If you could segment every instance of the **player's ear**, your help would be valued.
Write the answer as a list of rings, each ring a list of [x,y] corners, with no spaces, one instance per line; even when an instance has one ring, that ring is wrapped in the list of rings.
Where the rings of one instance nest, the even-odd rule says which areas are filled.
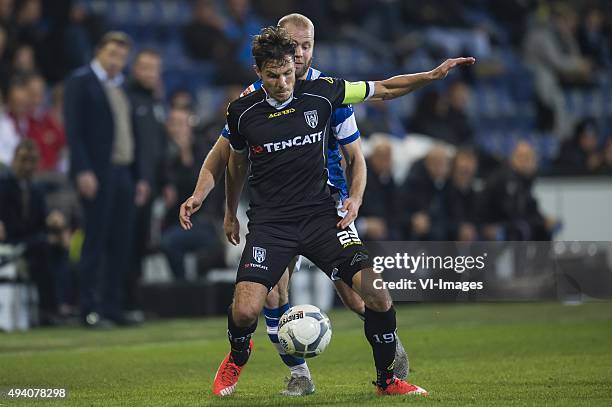
[[[254,63],[253,68],[259,79],[263,79],[261,77],[261,72],[257,66],[257,64],[256,66]]]

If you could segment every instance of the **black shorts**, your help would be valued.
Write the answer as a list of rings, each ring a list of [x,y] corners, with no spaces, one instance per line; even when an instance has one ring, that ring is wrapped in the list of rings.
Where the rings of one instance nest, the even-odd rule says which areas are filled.
[[[299,217],[295,221],[272,222],[249,224],[249,231],[237,274],[236,282],[249,281],[263,284],[270,290],[275,286],[293,257],[300,255],[306,257],[329,276],[333,280],[341,279],[351,286],[353,276],[359,271],[373,265],[367,250],[359,238],[355,226],[351,225],[342,231],[335,226],[341,218],[332,205],[329,209],[318,213]]]

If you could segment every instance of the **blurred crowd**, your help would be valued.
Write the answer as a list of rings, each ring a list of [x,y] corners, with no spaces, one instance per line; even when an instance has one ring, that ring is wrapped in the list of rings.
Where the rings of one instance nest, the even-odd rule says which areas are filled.
[[[373,103],[357,108],[358,125],[368,148],[368,182],[357,226],[364,240],[550,240],[562,224],[540,212],[532,190],[535,177],[543,172],[535,145],[526,139],[514,143],[507,157],[488,152],[476,139],[477,125],[470,116],[471,94],[480,77],[492,76],[501,69],[495,60],[499,49],[513,49],[533,76],[537,128],[555,132],[561,143],[558,153],[544,171],[568,175],[612,174],[612,138],[602,132],[600,121],[592,117],[574,117],[563,102],[564,87],[595,87],[610,73],[610,5],[606,2],[558,2],[529,0],[485,1],[432,0],[425,4],[397,0],[345,1],[194,0],[188,3],[190,19],[179,28],[183,54],[193,64],[204,62],[212,65],[211,80],[223,89],[223,99],[202,116],[194,89],[165,87],[164,67],[172,63],[160,49],[145,47],[121,32],[85,1],[0,0],[0,244],[23,245],[29,273],[38,286],[43,322],[53,323],[76,314],[86,326],[137,323],[138,300],[136,292],[144,257],[157,251],[165,254],[175,280],[185,279],[184,255],[196,252],[200,271],[224,265],[224,242],[222,238],[223,188],[216,188],[194,220],[198,226],[188,233],[180,228],[177,217],[179,203],[192,193],[203,158],[215,142],[225,122],[225,106],[255,79],[250,54],[250,37],[289,12],[302,12],[316,23],[316,42],[356,41],[375,57],[393,61],[392,73],[400,70],[425,53],[434,60],[461,54],[475,55],[483,64],[449,80],[445,86],[419,91],[411,116],[399,116],[385,103]],[[404,180],[398,182],[393,166],[396,142],[414,132],[433,139],[432,148],[411,166]]]

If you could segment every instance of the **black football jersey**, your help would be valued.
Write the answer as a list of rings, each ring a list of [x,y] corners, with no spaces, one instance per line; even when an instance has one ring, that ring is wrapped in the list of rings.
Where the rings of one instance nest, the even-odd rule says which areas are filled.
[[[234,150],[247,153],[250,163],[248,182],[250,202],[249,220],[274,220],[291,219],[297,215],[324,207],[328,208],[333,202],[327,185],[326,152],[327,140],[331,131],[330,122],[334,108],[347,103],[346,87],[353,85],[341,79],[323,78],[311,81],[297,80],[291,100],[275,108],[267,97],[266,91],[262,88],[230,103],[227,116],[231,145]],[[361,100],[366,97],[368,91],[365,87]]]

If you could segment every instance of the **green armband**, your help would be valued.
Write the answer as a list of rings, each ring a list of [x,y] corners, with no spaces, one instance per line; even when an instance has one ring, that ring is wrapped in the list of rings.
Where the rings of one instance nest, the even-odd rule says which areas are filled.
[[[360,103],[364,101],[368,95],[368,87],[367,83],[363,81],[353,82],[344,81],[345,85],[345,92],[343,102],[342,104],[353,104]]]

